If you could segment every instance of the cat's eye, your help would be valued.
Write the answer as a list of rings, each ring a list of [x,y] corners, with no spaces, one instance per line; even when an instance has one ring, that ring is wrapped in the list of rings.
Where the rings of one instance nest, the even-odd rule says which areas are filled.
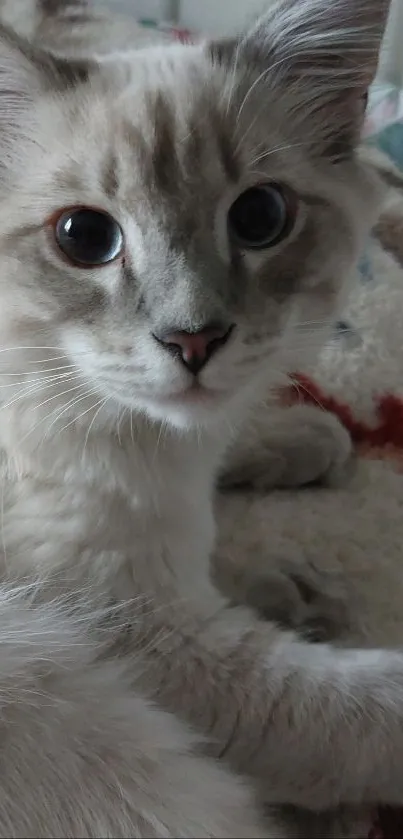
[[[295,221],[295,210],[292,206],[286,191],[278,185],[270,183],[253,186],[242,193],[231,206],[228,216],[228,227],[230,237],[239,248],[251,250],[260,250],[275,246],[290,233]]]
[[[117,221],[105,211],[88,207],[79,206],[65,209],[58,213],[53,223],[54,236],[58,247],[71,263],[81,267],[93,267],[106,265],[123,253],[124,243],[123,231]]]

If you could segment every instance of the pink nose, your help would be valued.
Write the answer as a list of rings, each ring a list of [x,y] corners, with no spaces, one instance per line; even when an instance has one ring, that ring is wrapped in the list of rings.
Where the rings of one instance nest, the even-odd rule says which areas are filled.
[[[174,355],[178,355],[185,366],[195,375],[199,373],[209,360],[228,340],[233,330],[233,325],[229,328],[220,326],[209,326],[197,332],[177,331],[165,333],[161,335],[154,335],[158,342]]]

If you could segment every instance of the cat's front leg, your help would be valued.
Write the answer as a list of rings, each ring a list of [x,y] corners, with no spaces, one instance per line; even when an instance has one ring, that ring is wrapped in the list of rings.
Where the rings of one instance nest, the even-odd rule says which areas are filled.
[[[312,645],[271,625],[258,622],[246,608],[224,608],[214,616],[187,617],[184,607],[176,614],[166,606],[164,622],[155,633],[155,643],[149,636],[144,669],[144,684],[158,702],[190,722],[210,740],[210,753],[228,760],[237,771],[246,772],[260,780],[265,799],[277,803],[285,802],[312,810],[333,808],[343,803],[379,802],[401,803],[403,799],[403,655],[385,651],[339,650],[323,644]]]
[[[305,405],[297,405],[273,411],[268,407],[259,410],[243,431],[228,454],[219,482],[220,489],[248,488],[263,492],[273,488],[298,487],[318,482],[335,483],[342,477],[351,458],[352,447],[349,434],[334,415],[317,407]]]

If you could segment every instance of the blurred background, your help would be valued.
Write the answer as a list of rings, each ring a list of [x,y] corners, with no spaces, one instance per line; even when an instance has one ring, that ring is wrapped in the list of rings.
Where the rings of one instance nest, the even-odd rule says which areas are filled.
[[[137,19],[160,22],[171,22],[194,31],[218,34],[228,33],[237,29],[246,19],[267,6],[270,0],[223,0],[107,0],[109,5],[133,14]],[[392,0],[390,20],[380,67],[380,78],[396,85],[403,85],[403,0]]]

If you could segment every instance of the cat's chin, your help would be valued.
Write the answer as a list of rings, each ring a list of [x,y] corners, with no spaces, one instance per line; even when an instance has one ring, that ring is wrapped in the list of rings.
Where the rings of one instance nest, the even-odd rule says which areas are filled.
[[[144,404],[145,411],[152,420],[163,421],[177,428],[182,429],[204,426],[210,427],[220,421],[227,412],[229,405],[229,398],[219,391],[201,388],[199,389],[190,389],[178,394],[147,400]]]

